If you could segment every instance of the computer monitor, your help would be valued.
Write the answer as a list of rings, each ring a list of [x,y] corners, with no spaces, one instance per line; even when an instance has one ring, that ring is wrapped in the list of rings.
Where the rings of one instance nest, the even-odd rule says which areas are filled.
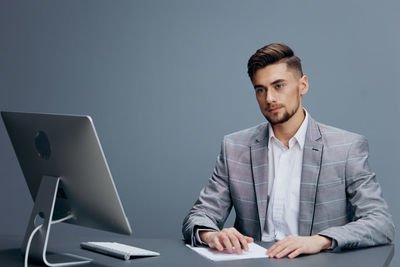
[[[89,116],[10,112],[2,112],[1,114],[34,203],[34,205],[21,249],[23,253],[30,247],[29,258],[51,266],[62,266],[89,262],[90,259],[79,257],[66,260],[63,256],[61,262],[52,262],[46,257],[47,243],[51,225],[64,220],[64,222],[122,234],[130,235],[132,231],[124,211],[92,120]],[[37,220],[40,216],[44,222],[39,226]]]

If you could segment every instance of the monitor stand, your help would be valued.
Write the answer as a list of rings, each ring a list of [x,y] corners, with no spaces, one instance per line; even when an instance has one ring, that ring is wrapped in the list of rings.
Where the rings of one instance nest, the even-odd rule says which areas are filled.
[[[56,222],[52,221],[56,198],[60,180],[60,177],[48,176],[44,176],[41,181],[39,189],[37,193],[33,209],[30,218],[21,249],[24,256],[25,255],[31,234],[34,235],[31,241],[29,252],[29,259],[48,266],[67,266],[88,263],[93,260],[86,258],[69,254],[52,254],[46,255],[48,240],[51,224]],[[35,223],[37,216],[41,216],[44,220],[42,225],[36,233],[32,233],[38,227]]]

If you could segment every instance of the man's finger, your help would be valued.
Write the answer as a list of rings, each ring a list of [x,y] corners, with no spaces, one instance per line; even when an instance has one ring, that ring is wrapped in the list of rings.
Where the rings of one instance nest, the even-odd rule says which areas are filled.
[[[268,255],[272,254],[273,252],[277,250],[280,245],[281,242],[279,241],[275,243],[268,249]]]
[[[275,255],[288,245],[288,243],[291,243],[292,241],[286,238],[281,240],[275,243],[268,249],[267,254],[269,256],[273,254],[273,256]]]
[[[234,228],[233,229],[233,233],[235,237],[236,235],[236,237],[240,243],[239,245],[246,251],[248,251],[248,248],[247,241],[244,235],[239,232]],[[236,245],[235,246],[236,248]]]
[[[232,254],[233,252],[233,250],[232,245],[230,240],[226,234],[221,235],[222,243],[226,249],[228,253]]]
[[[271,257],[274,257],[275,256],[285,249],[289,246],[288,242],[284,241],[286,242],[280,242],[276,244],[276,247],[271,250],[270,249],[267,251],[267,255]]]
[[[242,255],[242,250],[241,245],[238,238],[233,234],[229,234],[228,236],[231,242],[235,248],[236,252],[236,254],[240,255],[241,253]]]
[[[282,240],[275,242],[269,249],[271,252],[275,250],[279,245],[280,247],[280,245],[282,242]]]
[[[254,239],[252,237],[244,236],[248,243],[250,243],[254,242]]]
[[[297,249],[290,254],[289,253],[288,258],[292,259],[293,258],[297,257],[298,255],[302,254],[302,252],[301,248],[299,248]]]
[[[245,237],[243,236],[239,238],[239,240],[241,244],[241,245],[245,251],[248,251],[249,247],[248,249],[248,243]]]
[[[234,227],[230,228],[232,233],[234,233],[237,237],[239,235],[243,235],[235,228]]]
[[[269,257],[273,257],[283,249],[284,248],[279,245],[273,245],[275,246],[271,249],[272,248],[268,249],[267,254]]]
[[[215,236],[209,244],[210,247],[213,248],[217,249],[219,251],[223,251],[224,248],[220,242],[218,236]]]
[[[292,246],[288,246],[286,247],[280,252],[276,255],[276,258],[280,258],[284,257],[290,253],[296,250],[298,248],[293,246]]]

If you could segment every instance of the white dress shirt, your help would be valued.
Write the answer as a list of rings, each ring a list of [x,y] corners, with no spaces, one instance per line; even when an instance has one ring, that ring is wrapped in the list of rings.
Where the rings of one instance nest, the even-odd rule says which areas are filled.
[[[289,141],[289,147],[287,147],[275,137],[273,130],[269,123],[268,158],[268,205],[265,226],[262,235],[262,241],[268,242],[282,239],[289,235],[298,235],[298,221],[300,194],[300,187],[302,167],[303,152],[308,122],[308,115],[305,110],[305,118],[297,132]]]

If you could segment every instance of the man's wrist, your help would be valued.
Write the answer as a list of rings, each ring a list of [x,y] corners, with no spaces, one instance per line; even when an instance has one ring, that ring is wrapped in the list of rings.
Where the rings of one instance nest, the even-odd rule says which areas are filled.
[[[331,247],[332,245],[332,238],[331,238],[321,235],[318,234],[314,236],[318,237],[321,241],[321,248],[322,248],[321,250],[327,249]]]
[[[199,235],[200,241],[207,244],[208,243],[207,238],[207,234],[209,234],[211,232],[216,232],[213,230],[199,230],[198,234],[199,232]]]

